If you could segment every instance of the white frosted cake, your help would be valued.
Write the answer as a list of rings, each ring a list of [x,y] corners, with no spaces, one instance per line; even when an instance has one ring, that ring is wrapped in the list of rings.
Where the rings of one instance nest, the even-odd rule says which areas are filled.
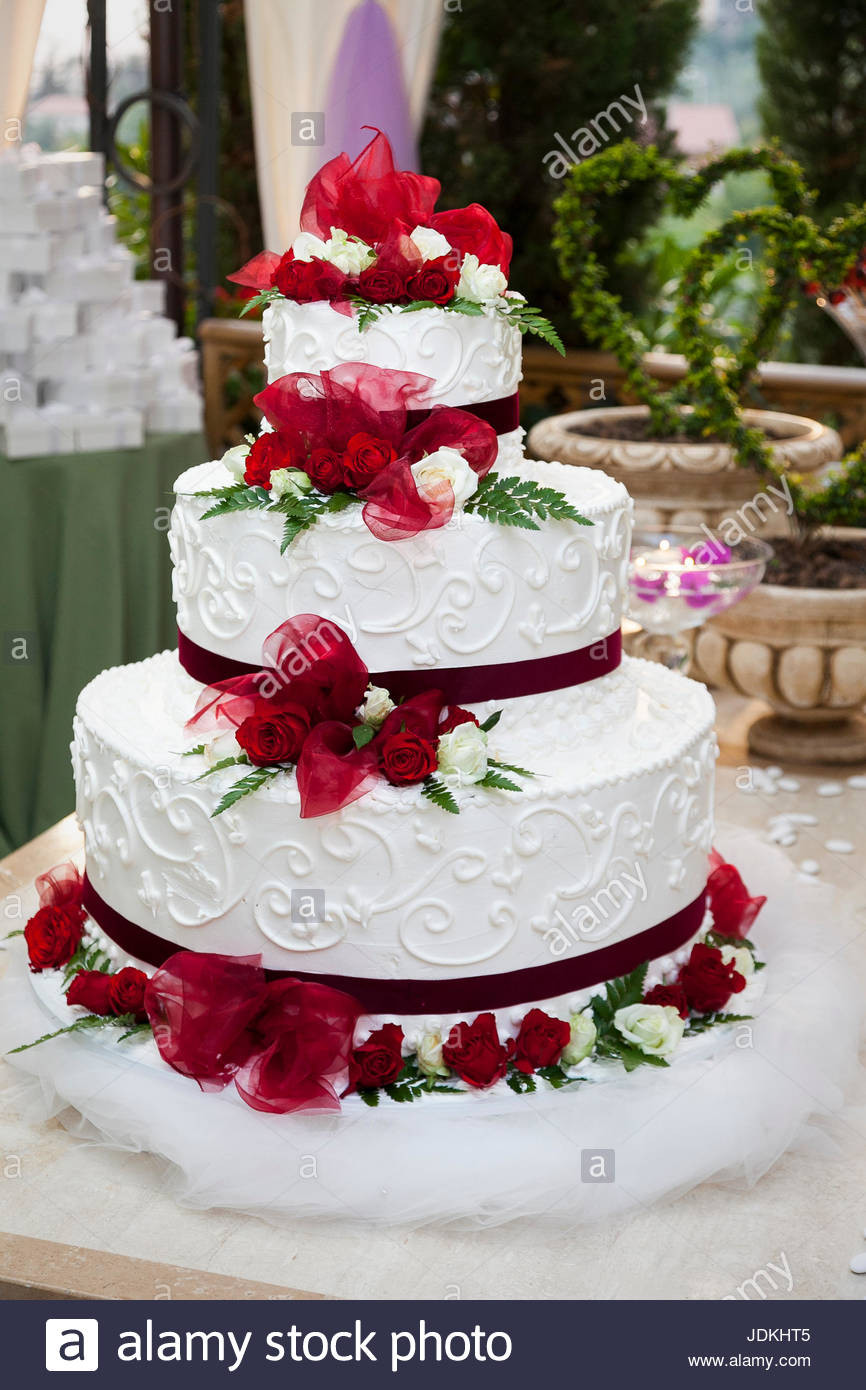
[[[80,695],[73,744],[79,815],[85,830],[91,903],[108,907],[101,925],[111,936],[114,914],[156,940],[154,965],[172,948],[260,956],[266,969],[340,983],[372,1014],[433,1025],[466,1009],[494,1009],[505,1024],[540,1002],[567,1015],[607,973],[608,950],[674,920],[675,955],[700,929],[712,828],[713,704],[705,689],[653,664],[619,657],[619,635],[633,508],[624,487],[596,471],[526,460],[519,428],[500,429],[490,480],[507,475],[553,490],[591,523],[547,516],[533,529],[497,524],[477,511],[455,508],[448,523],[396,541],[373,534],[359,504],[320,516],[280,553],[284,513],[269,505],[210,516],[201,495],[238,485],[236,457],[191,469],[178,480],[170,536],[181,650],[102,674]],[[445,689],[457,679],[461,706],[482,721],[499,709],[502,717],[488,739],[500,764],[532,771],[517,790],[481,785],[458,773],[448,784],[460,814],[447,814],[417,785],[395,785],[383,778],[358,799],[327,815],[303,818],[297,777],[276,777],[220,814],[213,813],[239,775],[235,764],[207,775],[217,755],[185,728],[207,681],[200,664],[227,678],[262,667],[262,643],[280,624],[298,614],[317,614],[345,631],[377,685]],[[264,310],[268,382],[356,363],[428,377],[426,405],[466,408],[513,399],[520,376],[520,328],[488,301],[469,315],[435,304],[407,314],[399,304],[380,305],[370,324],[324,300],[300,303],[278,296]],[[313,916],[296,911],[306,890],[320,890]],[[575,684],[567,676],[576,655],[585,668]]]
[[[78,813],[87,839],[83,904],[109,954],[151,972],[145,1007],[165,1061],[201,1081],[205,1072],[175,986],[190,962],[201,985],[255,968],[261,987],[341,1000],[354,1024],[348,1088],[462,1082],[485,1088],[514,1068],[567,1080],[565,1068],[589,1056],[664,1056],[682,1035],[689,1008],[675,979],[705,927],[715,748],[712,701],[703,686],[621,652],[620,631],[633,506],[623,486],[597,471],[526,460],[516,417],[522,330],[556,335],[506,284],[510,242],[481,208],[435,214],[420,176],[392,173],[406,206],[397,221],[365,154],[354,165],[334,160],[340,178],[368,180],[372,210],[349,237],[331,165],[310,185],[301,235],[283,258],[264,252],[237,277],[262,297],[268,385],[257,399],[266,417],[260,435],[178,478],[170,536],[179,649],[102,673],[79,696],[73,746]],[[656,985],[659,1002],[639,1003],[661,1041],[643,1046],[583,1010],[612,977],[629,977],[628,1005]],[[300,1108],[273,1084],[262,1109]],[[323,1090],[340,1095],[335,1061]]]

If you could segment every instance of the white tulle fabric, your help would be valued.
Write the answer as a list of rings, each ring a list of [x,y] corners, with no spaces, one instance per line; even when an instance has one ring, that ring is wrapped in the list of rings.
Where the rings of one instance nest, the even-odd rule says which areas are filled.
[[[9,1059],[20,1075],[15,1102],[35,1121],[56,1115],[75,1136],[119,1150],[151,1152],[165,1160],[177,1202],[197,1208],[231,1208],[278,1222],[305,1216],[391,1225],[459,1221],[464,1228],[491,1226],[520,1216],[571,1224],[616,1214],[683,1193],[705,1180],[756,1182],[786,1150],[843,1128],[846,1089],[855,1082],[861,1003],[835,955],[847,937],[829,888],[804,882],[783,855],[737,830],[719,830],[716,843],[726,858],[739,866],[749,889],[769,896],[753,934],[768,965],[751,1035],[726,1028],[685,1042],[669,1070],[645,1068],[627,1077],[619,1067],[589,1067],[592,1084],[518,1097],[507,1091],[397,1105],[384,1098],[375,1110],[352,1098],[338,1117],[264,1116],[246,1108],[232,1092],[208,1095],[161,1065],[95,1039],[61,1038]],[[4,1052],[49,1030],[54,1022],[29,985],[23,952],[16,949],[0,987],[0,1046]],[[600,1149],[615,1151],[615,1182],[581,1181],[581,1153]]]

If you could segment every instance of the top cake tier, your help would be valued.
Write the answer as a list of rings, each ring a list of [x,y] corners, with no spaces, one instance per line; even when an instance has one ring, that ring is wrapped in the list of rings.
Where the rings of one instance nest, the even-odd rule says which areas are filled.
[[[287,299],[274,301],[264,312],[265,358],[269,382],[294,372],[320,372],[346,362],[361,362],[431,377],[430,405],[463,406],[490,402],[514,396],[521,378],[521,333],[489,306],[475,317],[430,307],[409,313],[387,306],[376,321],[359,331],[357,317],[348,317],[323,301],[303,305]]]

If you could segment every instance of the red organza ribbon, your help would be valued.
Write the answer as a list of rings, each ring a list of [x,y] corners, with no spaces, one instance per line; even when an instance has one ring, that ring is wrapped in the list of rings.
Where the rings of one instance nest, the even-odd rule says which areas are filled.
[[[306,191],[300,218],[301,229],[325,239],[330,236],[332,227],[344,230],[370,244],[382,242],[397,223],[410,232],[418,225],[429,225],[441,187],[435,178],[396,169],[390,144],[385,135],[376,130],[373,138],[353,162],[344,152],[327,162],[311,180]]]
[[[35,878],[35,884],[41,908],[51,907],[61,910],[72,911],[82,908],[83,876],[70,860]]]
[[[742,938],[747,937],[750,929],[766,901],[766,896],[750,896],[736,867],[724,861],[719,853],[713,849],[710,858],[711,871],[707,885],[708,902],[713,916],[714,929],[721,935]]]
[[[241,727],[248,719],[258,716],[274,718],[288,708],[307,712],[310,728],[301,748],[296,770],[302,819],[332,813],[355,801],[380,780],[379,753],[386,740],[402,726],[433,741],[445,701],[441,691],[424,690],[391,712],[371,742],[356,748],[352,730],[360,723],[355,712],[363,700],[368,683],[368,671],[347,635],[332,622],[315,614],[303,614],[284,622],[263,643],[264,669],[213,684],[202,691],[186,729],[191,733]]]
[[[228,275],[227,279],[242,286],[260,291],[267,290],[273,286],[275,273],[282,257],[277,253],[265,250],[247,262],[237,271]]]
[[[490,213],[477,203],[464,208],[433,212],[441,187],[435,178],[397,169],[387,136],[376,130],[372,140],[353,162],[343,152],[323,166],[307,186],[300,221],[301,229],[328,240],[334,227],[377,248],[377,271],[395,270],[404,278],[420,261],[420,255],[408,236],[418,225],[437,229],[461,255],[474,254],[481,264],[496,264],[507,276],[512,254],[512,238],[501,230]],[[264,251],[227,278],[237,283],[260,291],[272,287],[282,260],[276,252]]]
[[[427,408],[434,379],[424,375],[379,367],[364,363],[349,362],[318,373],[308,372],[290,373],[269,384],[253,399],[274,429],[299,436],[307,448],[314,446],[342,450],[353,435],[364,432],[386,439],[396,447],[406,431],[407,412],[411,409]]]
[[[433,379],[362,363],[345,363],[321,373],[291,373],[274,381],[254,398],[273,428],[290,439],[302,458],[321,446],[341,453],[352,437],[365,432],[389,444],[397,456],[357,492],[363,503],[363,520],[373,535],[387,541],[410,539],[422,531],[446,526],[453,513],[454,494],[448,481],[419,489],[412,472],[412,464],[444,447],[460,453],[479,478],[487,475],[496,458],[499,444],[493,427],[478,416],[451,406],[434,406],[420,423],[407,430],[407,411],[426,405]]]
[[[203,1090],[220,1090],[233,1081],[243,1100],[253,1109],[273,1113],[340,1110],[339,1096],[347,1083],[350,1050],[360,1009],[353,997],[324,984],[287,977],[268,981],[259,956],[237,957],[177,950],[147,983],[145,1006],[161,1056],[173,1069],[197,1081]]]
[[[350,995],[364,1013],[397,1015],[454,1014],[515,1006],[525,1002],[549,999],[586,989],[634,970],[641,963],[674,953],[701,929],[707,898],[703,891],[691,903],[655,925],[620,942],[575,956],[565,955],[552,963],[513,971],[459,979],[451,978],[430,980],[357,977],[299,971],[290,971],[290,979],[333,988]],[[85,907],[104,933],[131,957],[159,966],[177,954],[177,944],[148,931],[114,911],[85,878]],[[284,972],[265,971],[267,979],[284,979]],[[211,1064],[209,1051],[207,1067],[200,1058],[196,1063],[204,1073]],[[195,1046],[195,1030],[190,1033],[189,1046]],[[222,1070],[214,1067],[218,1079]]]
[[[253,673],[228,679],[206,689],[200,695],[194,712],[186,726],[189,731],[211,731],[239,726],[264,703],[270,713],[288,703],[299,704],[308,710],[312,720],[353,720],[355,710],[362,701],[368,682],[368,671],[347,635],[331,621],[314,614],[301,614],[286,621],[266,638],[262,646],[263,668]]]

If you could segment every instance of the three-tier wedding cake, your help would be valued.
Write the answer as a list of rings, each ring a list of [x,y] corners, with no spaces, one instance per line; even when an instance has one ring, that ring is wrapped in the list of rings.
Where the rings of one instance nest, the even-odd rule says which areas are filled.
[[[482,207],[435,213],[436,181],[397,170],[380,134],[355,161],[333,159],[310,183],[299,238],[284,256],[264,252],[235,277],[264,307],[268,385],[257,399],[266,418],[260,435],[178,478],[170,536],[179,648],[99,675],[79,696],[72,753],[87,863],[78,901],[88,916],[68,1003],[152,1029],[163,1060],[204,1085],[235,1081],[245,1100],[260,1109],[335,1108],[346,1091],[405,1099],[430,1089],[534,1088],[536,1073],[558,1087],[598,1059],[664,1064],[697,1014],[719,1016],[752,969],[744,934],[757,909],[731,867],[711,862],[714,743],[712,700],[702,685],[621,652],[620,629],[633,506],[623,486],[595,471],[526,459],[517,414],[522,332],[556,334],[507,284],[511,242]],[[709,877],[716,933],[705,940]],[[95,973],[117,984],[113,1004]]]

